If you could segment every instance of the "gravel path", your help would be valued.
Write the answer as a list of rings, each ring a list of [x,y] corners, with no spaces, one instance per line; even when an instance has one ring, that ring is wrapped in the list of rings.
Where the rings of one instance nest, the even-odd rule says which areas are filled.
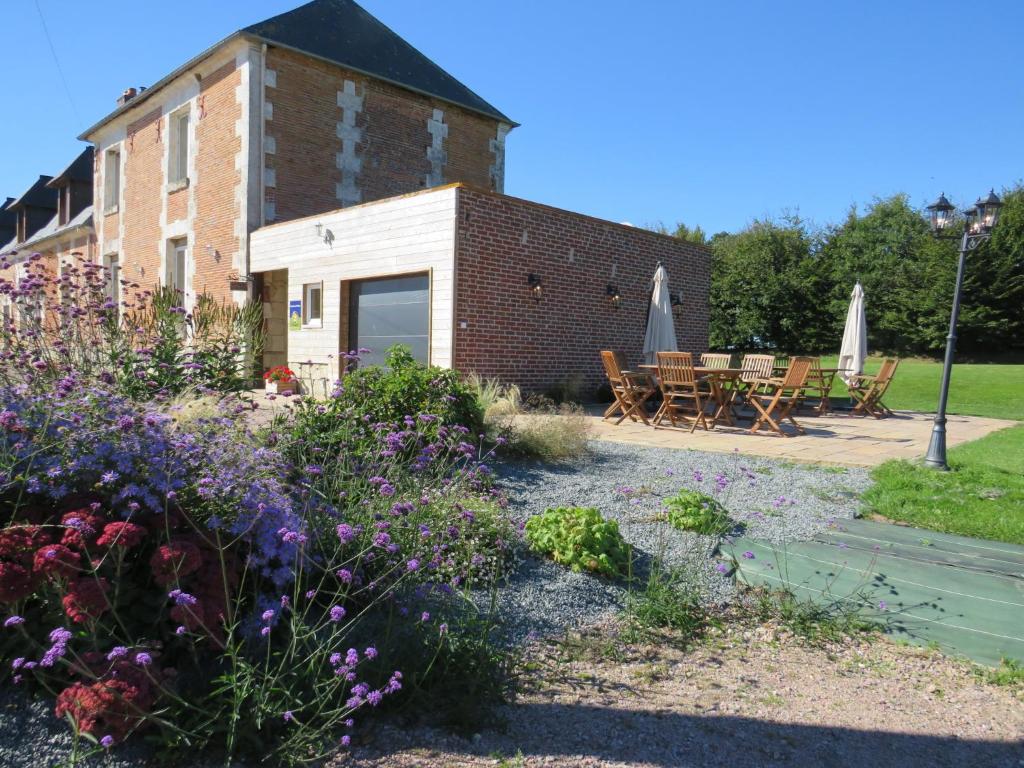
[[[681,569],[709,603],[727,603],[734,592],[733,580],[716,572],[711,556],[719,542],[714,538],[677,530],[657,519],[663,500],[684,488],[700,490],[719,499],[734,519],[746,524],[746,535],[776,543],[809,538],[837,519],[852,519],[859,507],[858,496],[870,483],[867,470],[828,467],[727,454],[656,448],[592,441],[588,456],[570,463],[504,462],[495,468],[510,496],[513,510],[525,517],[559,506],[591,506],[619,522],[623,537],[634,547],[640,573],[655,560]],[[499,595],[500,613],[510,640],[518,643],[534,634],[549,635],[561,629],[585,626],[608,617],[620,608],[627,592],[623,584],[569,570],[529,556]]]
[[[731,768],[735,766],[843,766],[849,768],[1016,768],[1024,764],[1024,705],[1010,690],[983,683],[964,665],[932,652],[879,641],[871,644],[854,640],[824,649],[809,648],[774,626],[726,628],[701,646],[684,652],[667,645],[624,650],[624,656],[608,659],[581,646],[534,645],[528,657],[534,671],[517,700],[499,709],[500,727],[464,739],[431,727],[381,727],[350,755],[337,758],[331,768],[585,768]]]

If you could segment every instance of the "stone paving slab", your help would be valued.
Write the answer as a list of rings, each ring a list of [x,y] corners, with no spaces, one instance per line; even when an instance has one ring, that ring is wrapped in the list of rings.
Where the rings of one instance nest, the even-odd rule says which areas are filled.
[[[736,427],[720,424],[708,432],[698,428],[692,435],[687,428],[651,427],[628,421],[616,426],[613,420],[602,420],[599,408],[587,411],[593,439],[647,446],[718,452],[739,452],[744,454],[796,461],[868,467],[875,466],[891,459],[914,459],[924,457],[931,433],[933,415],[901,410],[891,417],[881,420],[842,412],[821,416],[805,415],[796,417],[807,433],[784,438],[764,430],[754,434],[749,433],[749,420],[741,420]],[[1019,423],[1010,420],[965,416],[948,416],[946,444],[950,447],[981,438],[990,433]]]

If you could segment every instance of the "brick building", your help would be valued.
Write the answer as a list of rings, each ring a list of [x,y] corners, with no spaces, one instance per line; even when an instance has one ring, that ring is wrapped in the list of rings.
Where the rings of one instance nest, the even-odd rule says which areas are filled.
[[[36,253],[40,255],[48,272],[55,275],[66,265],[78,258],[92,260],[97,258],[96,241],[92,218],[93,148],[88,146],[71,164],[55,176],[42,176],[17,199],[8,198],[0,209],[0,278],[13,282],[22,274],[26,259]],[[5,318],[11,316],[10,298],[5,295],[0,298],[0,310]]]
[[[324,386],[338,376],[339,351],[367,347],[374,363],[391,343],[406,343],[421,360],[519,384],[527,390],[544,390],[577,376],[587,394],[604,379],[598,352],[607,348],[623,350],[632,361],[641,357],[652,276],[659,260],[670,274],[681,311],[675,322],[680,349],[698,352],[707,349],[710,260],[707,250],[665,235],[565,211],[459,183],[265,227],[252,235],[251,268],[263,280],[265,306],[280,354],[267,355],[267,364],[289,363]]]
[[[407,342],[421,360],[480,372],[539,389],[573,373],[597,383],[599,347],[616,347],[636,356],[643,337],[649,279],[660,259],[681,291],[686,322],[677,322],[681,347],[696,350],[706,347],[709,276],[708,252],[678,240],[504,196],[505,142],[515,123],[350,0],[318,0],[240,30],[193,58],[148,88],[127,88],[112,112],[79,136],[91,144],[92,205],[61,225],[88,239],[85,250],[139,286],[170,285],[181,291],[187,308],[201,292],[229,302],[262,299],[268,332],[264,365],[312,360],[327,378],[336,374],[338,353],[360,345],[381,350],[393,341]],[[0,239],[8,218],[27,207],[24,197],[0,209]],[[64,221],[45,181],[48,220]]]

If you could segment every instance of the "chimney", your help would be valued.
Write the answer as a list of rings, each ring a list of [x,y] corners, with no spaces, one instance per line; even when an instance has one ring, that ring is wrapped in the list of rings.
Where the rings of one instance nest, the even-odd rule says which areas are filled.
[[[119,107],[122,106],[134,98],[138,92],[135,87],[130,87],[125,89],[121,96],[118,98],[117,103]]]

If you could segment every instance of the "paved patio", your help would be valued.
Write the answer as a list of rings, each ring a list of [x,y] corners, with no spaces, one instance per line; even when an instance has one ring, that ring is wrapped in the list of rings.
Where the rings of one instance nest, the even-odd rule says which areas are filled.
[[[707,433],[699,427],[692,435],[687,429],[666,427],[654,428],[628,421],[616,426],[613,420],[604,421],[600,415],[603,409],[594,408],[587,411],[594,439],[658,447],[718,452],[733,452],[798,461],[855,466],[874,466],[890,459],[911,459],[923,457],[926,452],[932,427],[933,415],[899,410],[894,417],[879,420],[838,412],[826,416],[796,415],[807,434],[783,438],[763,430],[756,434],[749,433],[749,420],[741,420],[738,427],[719,424]],[[949,447],[978,439],[994,431],[1015,425],[1015,421],[980,417],[948,416],[947,443]]]

